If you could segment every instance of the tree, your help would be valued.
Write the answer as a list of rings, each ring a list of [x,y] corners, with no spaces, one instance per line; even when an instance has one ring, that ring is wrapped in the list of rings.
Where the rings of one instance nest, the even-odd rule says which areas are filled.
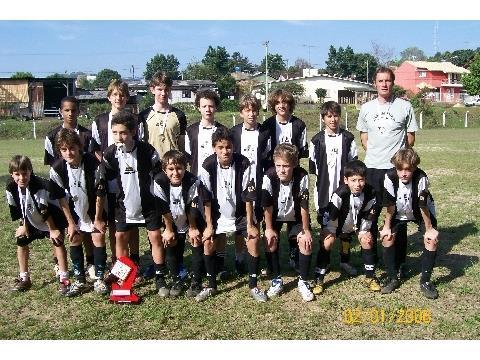
[[[183,73],[184,75],[184,79],[189,80],[203,80],[216,78],[213,73],[212,70],[205,66],[204,64],[200,63],[189,63]]]
[[[78,77],[77,83],[77,87],[82,89],[89,90],[93,90],[95,87],[93,81],[90,81],[88,80],[86,75],[82,75]]]
[[[220,77],[224,76],[230,72],[230,54],[226,51],[225,47],[221,47],[217,46],[215,49],[211,46],[209,46],[202,60],[202,64],[211,70],[215,75],[215,80]]]
[[[386,47],[386,46],[378,43],[374,41],[371,41],[371,45],[372,49],[371,54],[375,59],[377,63],[381,65],[386,66],[393,60],[394,50],[393,48]]]
[[[237,67],[243,72],[249,73],[253,73],[254,72],[256,67],[251,63],[247,57],[243,57],[239,52],[234,52],[231,57],[230,62],[230,70],[231,72],[235,71]]]
[[[404,61],[410,60],[415,61],[423,61],[427,59],[427,58],[422,50],[417,47],[409,47],[399,53],[401,57],[400,62],[401,63]]]
[[[470,73],[463,75],[462,80],[463,86],[469,95],[480,95],[480,53],[477,53],[469,67]]]
[[[55,73],[50,75],[49,74],[46,78],[53,79],[60,78],[64,78],[68,76],[65,74]]]
[[[291,66],[287,69],[288,77],[299,77],[303,76],[303,69],[307,69],[312,68],[312,65],[306,60],[302,58],[297,58],[295,61],[293,66]]]
[[[234,78],[229,74],[226,75],[221,77],[217,79],[216,83],[219,93],[221,99],[224,99],[234,95],[236,90],[236,82]]]
[[[107,89],[111,81],[115,79],[121,79],[121,75],[116,71],[109,69],[104,69],[97,73],[96,79],[93,81],[95,88],[98,88]]]
[[[268,75],[273,76],[271,77],[278,78],[286,69],[286,67],[282,56],[278,54],[268,54]],[[266,66],[265,68],[265,59],[264,57],[261,63],[258,68],[259,69],[257,70],[265,73]]]
[[[326,71],[328,75],[334,75],[346,78],[352,78],[357,80],[366,82],[370,80],[378,64],[376,60],[371,54],[363,53],[355,54],[349,45],[345,48],[339,47],[338,51],[332,46],[330,46],[328,57],[326,62],[327,66]],[[367,79],[367,71],[368,75],[369,79]],[[367,69],[367,63],[368,65],[368,72]]]
[[[434,61],[438,62],[443,61],[448,61],[456,65],[461,67],[468,68],[476,54],[480,52],[480,49],[475,50],[467,49],[462,50],[456,50],[452,52],[446,51],[444,53],[438,52],[433,56],[428,59],[430,61]]]
[[[34,78],[33,74],[30,72],[17,72],[11,75],[11,79],[23,79]]]
[[[173,55],[169,54],[165,56],[164,54],[156,54],[153,58],[148,61],[146,65],[146,69],[143,75],[148,82],[157,71],[162,71],[166,73],[170,77],[173,79],[180,79],[179,64],[179,60]]]
[[[322,88],[318,88],[315,90],[315,94],[316,94],[318,98],[320,103],[323,103],[323,101],[327,94],[327,90]]]
[[[271,88],[272,93],[274,90],[279,89],[283,89],[289,92],[295,97],[297,98],[301,96],[305,93],[305,89],[303,85],[301,84],[296,83],[292,81],[287,81],[289,82],[284,82],[274,83]]]

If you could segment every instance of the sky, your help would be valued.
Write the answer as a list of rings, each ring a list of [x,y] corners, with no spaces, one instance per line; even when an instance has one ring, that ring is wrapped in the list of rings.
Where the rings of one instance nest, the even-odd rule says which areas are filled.
[[[184,69],[188,63],[201,61],[208,47],[224,46],[231,55],[236,50],[255,64],[259,64],[265,55],[264,41],[269,41],[269,53],[279,53],[291,66],[298,57],[307,60],[316,68],[325,68],[330,44],[337,48],[351,46],[355,52],[372,52],[372,42],[393,51],[395,57],[399,57],[401,51],[412,46],[422,49],[427,56],[435,55],[435,49],[442,51],[480,47],[480,21],[462,20],[416,20],[412,21],[398,20],[311,20],[307,21],[291,20],[211,20],[207,21],[193,20],[172,21],[164,20],[99,20],[2,20],[0,26],[0,77],[8,77],[16,71],[28,71],[39,77],[46,76],[56,72],[63,73],[78,72],[95,73],[105,68],[116,70],[124,77],[131,77],[133,69],[137,78],[142,75],[147,62],[157,53],[176,55],[180,63],[180,69]],[[434,30],[437,25],[436,48]]]

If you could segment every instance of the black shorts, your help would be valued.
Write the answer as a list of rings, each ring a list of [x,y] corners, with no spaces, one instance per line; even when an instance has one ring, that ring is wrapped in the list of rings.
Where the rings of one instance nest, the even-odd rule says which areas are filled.
[[[30,225],[29,228],[29,236],[21,236],[16,238],[16,240],[17,246],[21,246],[21,247],[29,245],[29,244],[35,240],[40,239],[49,238],[49,232],[47,231],[42,231]]]
[[[303,231],[303,226],[301,223],[291,222],[284,222],[274,221],[273,226],[273,227],[278,234],[280,240],[280,234],[283,224],[287,224],[287,233],[288,239],[295,238]],[[265,230],[265,225],[263,225],[263,229]]]
[[[121,232],[125,232],[135,228],[145,227],[148,231],[153,231],[158,230],[160,229],[162,224],[161,219],[161,218],[157,216],[152,216],[154,217],[148,218],[146,219],[144,223],[131,223],[119,222],[115,222],[116,230],[116,231]]]

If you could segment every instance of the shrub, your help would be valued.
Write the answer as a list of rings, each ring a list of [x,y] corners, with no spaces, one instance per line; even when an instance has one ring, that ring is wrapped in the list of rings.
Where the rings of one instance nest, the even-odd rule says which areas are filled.
[[[238,100],[222,99],[220,103],[219,111],[236,112],[238,111],[239,106],[239,102]]]

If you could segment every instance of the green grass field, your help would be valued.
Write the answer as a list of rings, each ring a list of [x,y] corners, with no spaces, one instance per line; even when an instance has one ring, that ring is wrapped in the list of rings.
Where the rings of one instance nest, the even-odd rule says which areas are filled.
[[[480,338],[480,267],[479,206],[480,169],[478,159],[480,155],[480,128],[467,129],[441,129],[423,130],[417,133],[416,148],[422,159],[421,166],[429,176],[437,210],[441,235],[438,255],[433,277],[441,296],[436,300],[426,300],[419,291],[420,256],[422,247],[421,237],[414,226],[408,229],[412,233],[408,258],[411,274],[398,290],[389,295],[372,294],[361,285],[360,277],[348,278],[340,274],[338,267],[338,242],[332,253],[332,272],[326,277],[327,285],[326,292],[311,303],[302,303],[296,289],[294,274],[286,271],[286,293],[279,298],[260,305],[248,296],[247,278],[236,279],[219,286],[220,293],[210,300],[200,304],[184,297],[176,300],[159,298],[155,293],[153,281],[149,281],[136,288],[136,292],[144,298],[140,306],[123,306],[110,304],[92,292],[73,299],[62,298],[57,295],[51,262],[51,247],[47,240],[33,242],[30,260],[33,288],[25,293],[16,294],[9,291],[17,272],[16,249],[14,238],[14,225],[10,220],[5,199],[0,206],[0,220],[3,225],[0,240],[1,275],[0,280],[0,339],[476,339]],[[0,155],[4,170],[0,172],[3,182],[7,181],[7,163],[13,154],[22,153],[31,157],[38,174],[47,175],[47,168],[43,166],[43,140],[1,140]],[[360,268],[361,260],[358,244],[352,251],[352,262]],[[233,250],[230,245],[227,265],[233,268]],[[149,248],[142,236],[142,254]],[[260,286],[265,289],[268,285],[268,279],[261,279]],[[286,257],[282,256],[282,268],[286,270]],[[376,274],[382,277],[384,269],[379,269]],[[187,246],[187,264],[190,253]]]

